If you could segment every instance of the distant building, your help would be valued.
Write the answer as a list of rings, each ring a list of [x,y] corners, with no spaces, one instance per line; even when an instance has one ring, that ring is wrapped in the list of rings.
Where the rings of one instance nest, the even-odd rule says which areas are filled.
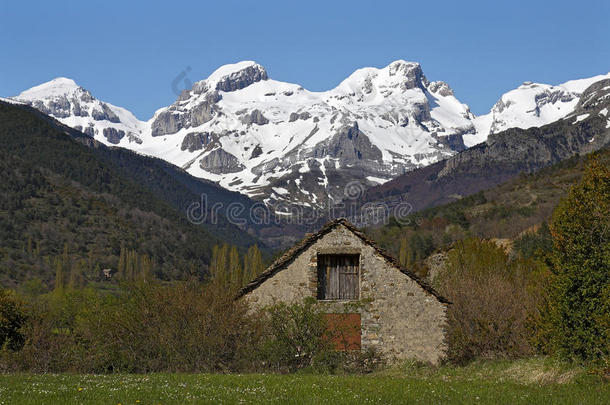
[[[353,349],[374,347],[390,358],[401,359],[416,359],[436,364],[443,357],[445,349],[446,308],[449,302],[407,269],[401,267],[397,260],[376,245],[345,219],[338,219],[329,223],[316,233],[307,236],[276,261],[258,277],[240,291],[240,295],[252,305],[263,306],[279,302],[302,302],[307,296],[316,298],[327,314],[330,325],[339,324],[353,327],[345,347]]]

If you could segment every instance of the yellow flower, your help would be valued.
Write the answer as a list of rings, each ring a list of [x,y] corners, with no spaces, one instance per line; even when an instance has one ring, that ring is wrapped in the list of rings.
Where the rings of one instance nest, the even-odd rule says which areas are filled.
[[[79,392],[83,390],[83,388],[82,387],[78,387],[78,390]]]

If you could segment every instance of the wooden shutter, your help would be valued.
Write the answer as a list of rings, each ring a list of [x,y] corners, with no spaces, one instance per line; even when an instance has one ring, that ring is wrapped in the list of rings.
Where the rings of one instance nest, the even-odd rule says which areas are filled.
[[[350,300],[359,298],[359,255],[318,255],[318,299],[335,300]]]
[[[339,299],[359,299],[359,271],[358,256],[352,255],[347,256],[338,256],[339,263],[338,265],[339,281]]]

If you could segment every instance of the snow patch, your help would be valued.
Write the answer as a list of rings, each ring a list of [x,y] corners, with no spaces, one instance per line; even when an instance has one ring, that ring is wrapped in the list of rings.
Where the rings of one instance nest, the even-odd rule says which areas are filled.
[[[380,184],[383,184],[389,180],[387,179],[371,176],[367,176],[366,178],[368,181]]]
[[[582,121],[589,117],[589,115],[591,114],[588,113],[584,114],[577,116],[575,121],[573,122],[576,123]]]
[[[289,191],[287,189],[280,187],[272,187],[272,190],[279,195],[285,195],[289,194]]]

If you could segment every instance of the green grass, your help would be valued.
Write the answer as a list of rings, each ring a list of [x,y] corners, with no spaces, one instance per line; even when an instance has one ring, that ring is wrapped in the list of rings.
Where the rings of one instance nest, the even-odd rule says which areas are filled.
[[[229,403],[328,404],[371,403],[474,404],[610,404],[610,385],[584,369],[563,366],[546,359],[529,359],[511,362],[483,362],[464,367],[423,367],[409,365],[370,375],[270,374],[168,374],[134,375],[7,374],[0,376],[0,404],[174,404]]]

